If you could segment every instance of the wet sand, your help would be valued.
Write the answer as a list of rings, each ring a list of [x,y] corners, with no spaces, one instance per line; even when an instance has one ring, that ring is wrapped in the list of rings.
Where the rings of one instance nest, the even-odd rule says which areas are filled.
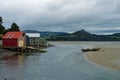
[[[90,61],[94,61],[93,62],[98,64],[112,69],[119,70],[120,72],[120,46],[110,45],[97,45],[94,47],[97,47],[102,48],[98,51],[86,52],[86,56],[88,60],[89,59]]]

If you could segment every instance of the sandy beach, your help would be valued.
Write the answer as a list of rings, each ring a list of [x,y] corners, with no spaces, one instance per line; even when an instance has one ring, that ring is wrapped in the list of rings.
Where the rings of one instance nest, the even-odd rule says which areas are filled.
[[[113,44],[115,45],[110,44],[112,45],[105,45],[101,44],[100,46],[100,44],[95,46],[96,47],[102,48],[98,51],[96,51],[86,52],[86,57],[91,61],[98,64],[112,69],[119,70],[120,72],[120,46],[118,45]]]

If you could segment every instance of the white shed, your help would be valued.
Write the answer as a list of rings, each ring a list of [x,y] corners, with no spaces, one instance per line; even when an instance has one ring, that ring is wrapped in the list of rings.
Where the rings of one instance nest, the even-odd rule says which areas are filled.
[[[32,37],[40,37],[40,33],[26,33],[27,36]]]

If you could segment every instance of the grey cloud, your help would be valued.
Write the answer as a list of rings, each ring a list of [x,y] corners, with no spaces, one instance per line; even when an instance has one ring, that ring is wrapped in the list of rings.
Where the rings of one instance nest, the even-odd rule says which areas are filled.
[[[105,34],[108,33],[119,32],[120,28],[120,12],[119,10],[120,6],[120,1],[118,0],[77,0],[54,0],[15,0],[11,0],[10,2],[7,0],[1,0],[0,6],[0,10],[1,10],[0,16],[3,16],[4,21],[4,25],[8,27],[12,22],[16,22],[19,26],[20,25],[22,30],[27,29],[31,29],[49,31],[47,30],[56,31],[63,31],[72,32],[77,30],[84,29],[93,33]],[[112,29],[115,28],[115,30]]]

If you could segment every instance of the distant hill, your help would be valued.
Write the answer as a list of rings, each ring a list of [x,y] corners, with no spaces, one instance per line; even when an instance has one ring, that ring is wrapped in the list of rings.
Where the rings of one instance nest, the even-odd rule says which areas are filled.
[[[112,35],[116,36],[120,36],[120,33],[115,33]]]
[[[44,31],[29,30],[24,30],[25,32],[30,33],[40,33],[41,35],[41,37],[45,37],[47,40],[52,41],[120,41],[120,33],[115,33],[111,35],[102,35],[92,34],[84,30],[80,30],[73,33],[59,32]]]
[[[112,35],[100,35],[92,34],[84,30],[80,30],[73,33],[69,34],[65,35],[67,34],[63,35],[59,35],[55,36],[47,37],[47,40],[54,41],[120,41],[120,33],[116,33]]]
[[[42,31],[30,30],[24,30],[24,32],[31,33],[40,33],[41,37],[56,36],[59,35],[65,35],[69,33],[64,32],[56,32],[46,31]]]

